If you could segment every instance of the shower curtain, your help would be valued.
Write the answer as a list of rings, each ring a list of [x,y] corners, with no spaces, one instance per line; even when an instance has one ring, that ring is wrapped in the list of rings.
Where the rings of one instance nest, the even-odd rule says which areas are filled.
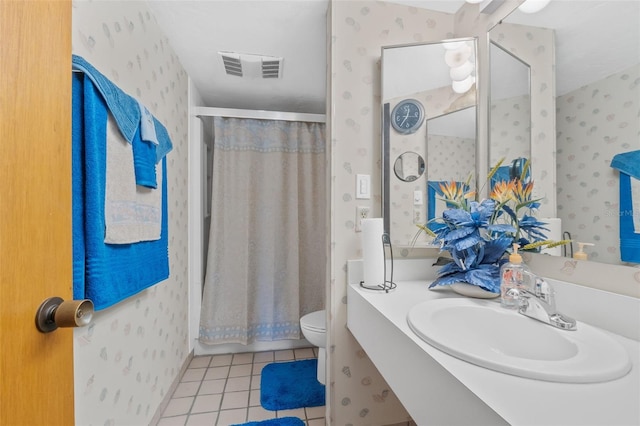
[[[325,125],[316,123],[214,117],[213,179],[212,186],[210,239],[202,304],[199,341],[206,344],[233,343],[247,344],[257,341],[269,341],[301,338],[299,319],[303,314],[324,308],[326,255],[325,192]]]

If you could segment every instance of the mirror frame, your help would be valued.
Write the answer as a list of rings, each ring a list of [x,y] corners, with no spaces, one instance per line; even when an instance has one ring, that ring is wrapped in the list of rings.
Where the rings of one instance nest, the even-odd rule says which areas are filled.
[[[479,80],[478,76],[479,70],[478,48],[479,40],[478,36],[469,36],[426,42],[422,42],[382,46],[381,49],[381,64],[380,69],[381,77],[380,81],[381,95],[380,103],[381,105],[381,123],[382,127],[381,138],[381,160],[382,158],[381,170],[382,190],[381,197],[383,225],[383,231],[393,239],[390,213],[391,176],[393,175],[393,162],[390,157],[391,153],[391,122],[391,108],[388,102],[385,104],[383,87],[384,79],[384,53],[385,49],[434,45],[450,42],[463,41],[473,41],[474,45],[473,52],[475,59],[475,103],[466,107],[474,106],[476,111],[475,133],[476,137],[476,153],[478,149],[479,128],[478,123],[479,119],[480,99]],[[425,186],[425,193],[423,199],[426,211],[427,197],[427,189]],[[426,153],[428,137],[428,132],[424,142]],[[409,247],[411,242],[407,242],[407,246],[400,244],[399,247]],[[476,166],[475,176],[477,182],[478,170]],[[429,118],[425,116],[424,120],[425,126]],[[425,168],[425,175],[428,174],[428,168]],[[428,159],[424,158],[426,164],[428,164]],[[476,164],[478,160],[476,157]]]
[[[488,52],[489,56],[489,62],[488,66],[490,75],[488,93],[488,124],[488,150],[489,170],[500,158],[493,158],[492,150],[495,149],[494,142],[494,134],[492,131],[494,115],[493,110],[493,85],[491,84],[492,78],[491,72],[493,68],[492,48],[494,47],[500,50],[521,64],[527,67],[527,71],[528,101],[528,135],[527,148],[528,154],[526,158],[531,158],[532,142],[532,122],[531,109],[532,95],[531,72],[531,65],[504,47],[497,41],[491,40],[491,32],[489,32],[488,42],[489,46]],[[512,159],[505,159],[508,164]]]

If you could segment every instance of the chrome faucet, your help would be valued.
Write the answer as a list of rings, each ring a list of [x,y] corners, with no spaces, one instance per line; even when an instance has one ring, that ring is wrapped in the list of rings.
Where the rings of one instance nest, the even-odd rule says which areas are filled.
[[[555,307],[555,300],[553,288],[545,281],[539,277],[535,277],[535,282],[532,290],[524,289],[520,289],[518,293],[519,306],[518,311],[519,313],[550,325],[565,330],[577,330],[576,320],[558,312]]]

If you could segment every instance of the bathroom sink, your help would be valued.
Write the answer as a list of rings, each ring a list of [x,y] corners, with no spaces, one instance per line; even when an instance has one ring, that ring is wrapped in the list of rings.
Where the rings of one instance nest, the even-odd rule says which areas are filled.
[[[482,367],[522,377],[556,382],[575,383],[590,383],[614,380],[627,374],[632,366],[628,353],[622,345],[604,331],[580,322],[576,331],[561,330],[502,307],[494,301],[458,298],[447,298],[427,301],[414,306],[406,316],[410,327],[421,339],[448,354]]]

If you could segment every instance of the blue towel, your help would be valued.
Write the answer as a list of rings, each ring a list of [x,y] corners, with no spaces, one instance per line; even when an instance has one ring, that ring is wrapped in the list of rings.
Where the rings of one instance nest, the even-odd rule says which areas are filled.
[[[620,226],[620,242],[621,260],[627,262],[640,263],[640,234],[635,232],[633,214],[640,214],[640,212],[633,211],[633,206],[631,192],[631,176],[624,172],[620,172],[620,184],[619,188],[620,194],[620,212],[619,216]]]
[[[134,156],[134,162],[137,184],[154,188],[157,187],[155,176],[155,164],[159,163],[172,149],[172,144],[167,131],[161,123],[154,117],[153,121],[157,141],[148,141],[149,138],[146,133],[147,141],[144,141],[139,132],[144,120],[139,102],[127,94],[114,84],[82,57],[72,54],[72,68],[82,72],[90,78],[102,96],[115,120],[123,136],[132,144]]]
[[[508,182],[511,180],[511,166],[502,166],[497,169],[496,173],[492,176],[491,181],[491,188],[495,187],[496,183],[505,181]]]
[[[155,165],[157,145],[142,140],[141,135],[141,131],[137,131],[134,135],[132,143],[134,169],[136,184],[139,185],[151,188],[157,188],[157,179]]]
[[[636,150],[615,155],[612,160],[610,166],[617,169],[622,172],[630,176],[640,180],[640,150]]]
[[[430,220],[435,218],[436,210],[436,194],[439,194],[440,192],[438,185],[439,185],[440,181],[427,181],[427,196],[428,200],[427,209],[427,219]]]
[[[443,194],[440,188],[440,185],[450,183],[447,181],[427,181],[427,195],[428,199],[427,212],[427,217],[428,221],[437,217],[441,216],[443,212],[436,212],[436,195],[443,197]],[[428,223],[428,228],[433,231],[441,228],[445,226],[444,224],[435,222],[431,222],[433,223]],[[458,182],[458,184],[465,187],[465,190],[468,190],[468,186],[462,182]],[[446,203],[446,207],[453,207],[452,203]]]
[[[72,169],[73,221],[73,281],[74,299],[91,298],[97,310],[105,309],[169,277],[166,160],[163,158],[162,207],[161,239],[154,241],[147,241],[133,244],[111,245],[104,243],[105,222],[104,215],[106,172],[106,129],[108,106],[90,76],[73,74]]]

